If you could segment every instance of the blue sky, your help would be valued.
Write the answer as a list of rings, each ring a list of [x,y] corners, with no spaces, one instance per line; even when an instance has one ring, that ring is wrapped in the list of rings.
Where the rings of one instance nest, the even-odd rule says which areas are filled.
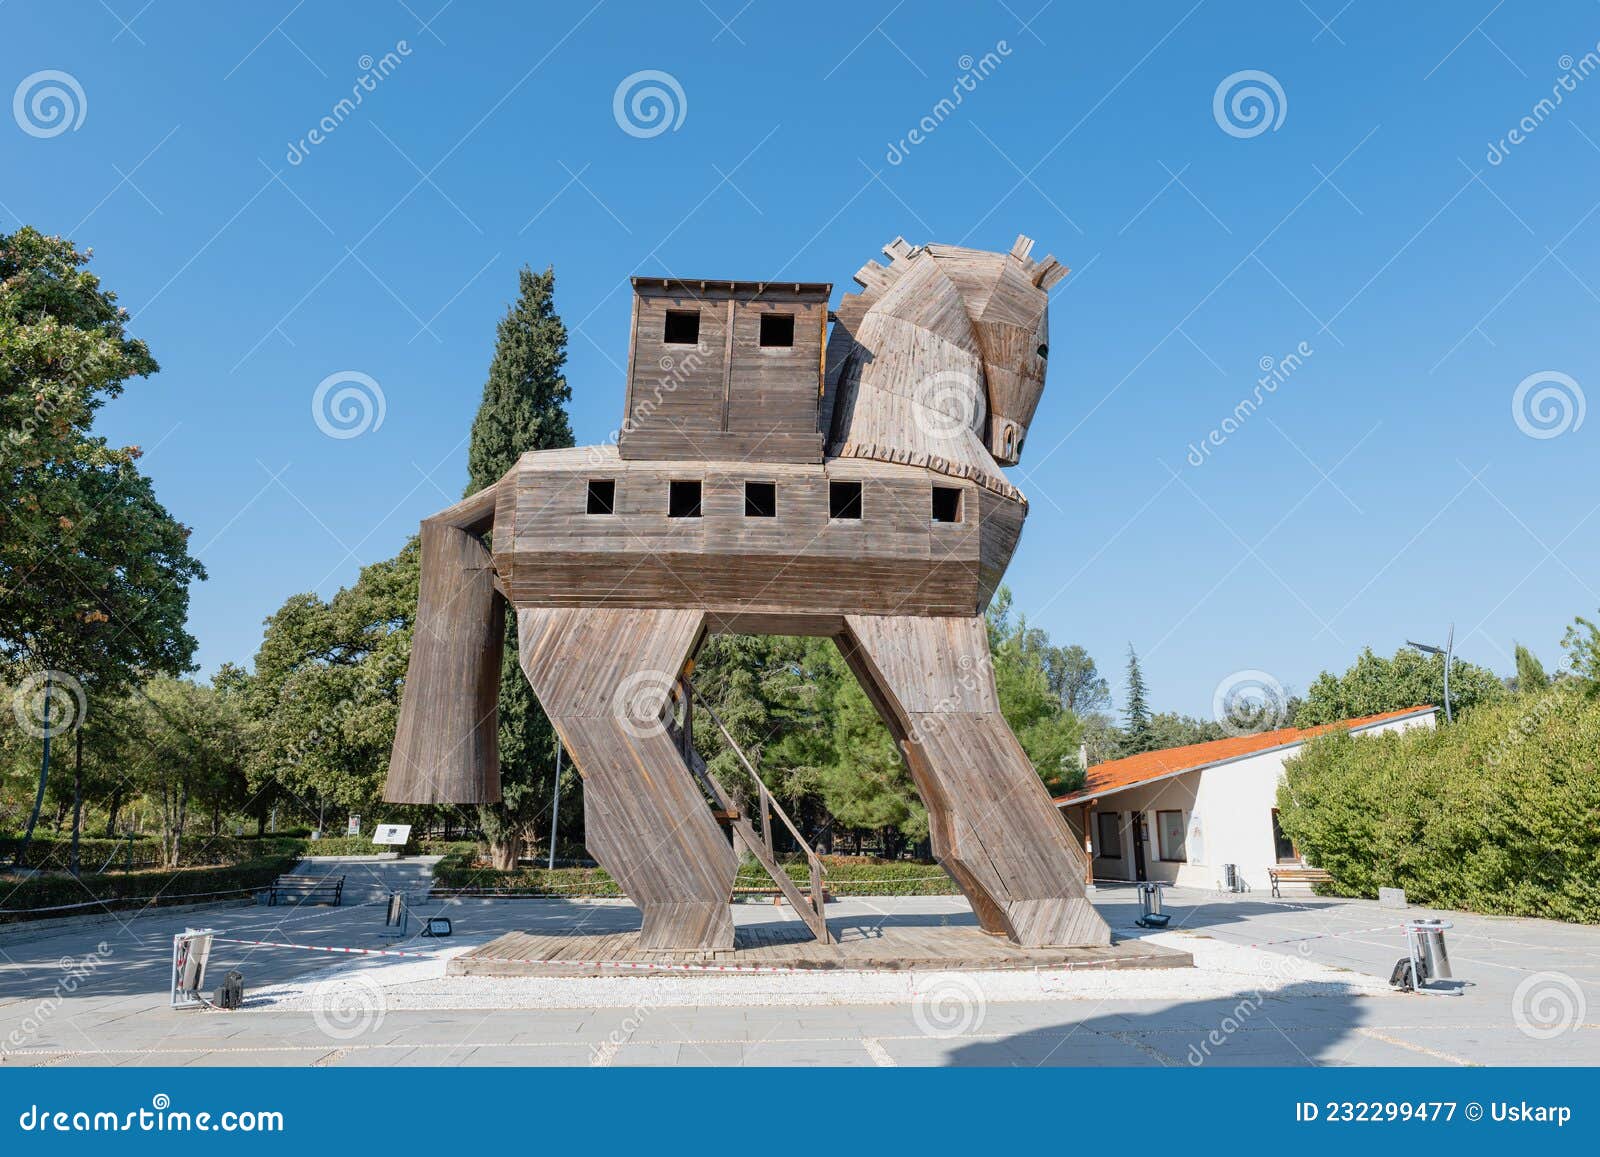
[[[1252,669],[1301,690],[1320,669],[1455,627],[1460,655],[1506,672],[1517,639],[1555,664],[1564,624],[1600,608],[1600,417],[1577,418],[1600,382],[1593,336],[1600,303],[1600,76],[1581,76],[1600,38],[1600,5],[1577,1],[1520,11],[1488,1],[1393,6],[1376,0],[1083,6],[1041,2],[814,6],[757,3],[476,5],[427,0],[327,6],[283,0],[234,9],[164,0],[69,4],[11,0],[0,7],[0,96],[24,89],[21,111],[0,119],[0,228],[26,222],[85,243],[164,368],[102,412],[105,434],[147,448],[146,466],[211,574],[191,595],[202,670],[253,656],[263,619],[297,590],[329,594],[399,547],[421,518],[461,494],[466,435],[517,267],[555,265],[579,443],[601,441],[618,424],[632,274],[831,280],[837,288],[893,237],[1004,249],[1023,231],[1075,270],[1053,294],[1050,379],[1015,480],[1033,503],[1009,579],[1019,607],[1060,641],[1081,642],[1116,678],[1132,641],[1159,708],[1209,715],[1218,683]],[[384,419],[354,438],[327,437],[312,416],[317,384],[344,370],[368,375],[383,393]],[[623,78],[650,69],[675,79],[681,123],[650,137],[625,132],[612,107]],[[1303,346],[1311,352],[1197,467],[1190,455],[1257,387],[1263,365]],[[1245,70],[1269,74],[1272,127],[1229,117],[1225,79]],[[334,130],[292,163],[288,153],[389,52],[396,62]],[[76,81],[70,129],[29,105],[49,69]],[[934,108],[989,53],[994,63],[947,116]],[[927,115],[937,126],[891,161],[890,152]],[[1525,413],[1540,389],[1553,390],[1545,427]]]

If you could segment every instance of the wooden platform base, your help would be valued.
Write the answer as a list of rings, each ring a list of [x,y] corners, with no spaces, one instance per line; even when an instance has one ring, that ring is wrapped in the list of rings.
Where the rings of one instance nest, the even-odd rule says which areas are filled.
[[[658,975],[684,965],[766,969],[906,971],[910,970],[1135,969],[1192,967],[1190,954],[1137,939],[1118,940],[1107,946],[1079,948],[1022,948],[970,925],[886,925],[872,930],[850,923],[830,927],[837,943],[821,945],[800,922],[737,926],[733,950],[698,952],[640,950],[638,932],[542,934],[511,932],[448,962],[447,973],[454,976],[531,976]],[[687,968],[680,975],[724,975]],[[640,968],[607,967],[601,962],[645,965]]]

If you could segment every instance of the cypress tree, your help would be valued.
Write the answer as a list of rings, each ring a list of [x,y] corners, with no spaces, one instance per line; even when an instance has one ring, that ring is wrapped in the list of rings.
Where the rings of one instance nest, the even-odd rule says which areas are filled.
[[[1128,653],[1127,680],[1127,703],[1125,709],[1126,725],[1123,746],[1123,753],[1130,755],[1154,750],[1156,740],[1152,727],[1152,717],[1148,706],[1146,686],[1135,650],[1130,643]]]
[[[1516,672],[1515,683],[1517,692],[1541,691],[1549,687],[1550,680],[1540,660],[1524,644],[1516,643],[1514,649]]]
[[[566,358],[567,330],[554,308],[554,272],[550,267],[538,275],[526,266],[519,273],[519,295],[498,325],[496,348],[470,437],[468,495],[499,481],[524,451],[572,447],[574,440],[566,408],[572,393],[562,372]],[[497,867],[514,867],[531,833],[548,822],[552,797],[555,745],[554,731],[518,667],[516,620],[508,616],[499,707],[499,737],[502,802],[479,807],[479,817]],[[563,777],[562,829],[573,833],[582,810],[577,778],[569,770]]]

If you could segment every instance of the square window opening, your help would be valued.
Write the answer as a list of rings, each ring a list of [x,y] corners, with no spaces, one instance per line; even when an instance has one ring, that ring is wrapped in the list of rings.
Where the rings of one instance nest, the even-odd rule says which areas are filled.
[[[745,506],[744,513],[746,517],[763,518],[772,518],[776,516],[776,487],[774,482],[752,482],[745,482]]]
[[[615,513],[615,479],[590,479],[587,485],[587,496],[586,513],[593,515],[610,515]]]
[[[829,481],[830,520],[860,520],[862,516],[862,483],[858,481]]]
[[[700,315],[699,310],[668,310],[665,314],[663,340],[665,344],[697,345],[699,341]]]
[[[701,518],[702,484],[700,480],[670,480],[668,518]]]
[[[759,322],[759,346],[765,348],[793,347],[794,343],[794,332],[795,318],[794,314],[762,313]]]
[[[936,486],[932,487],[931,513],[933,522],[956,523],[961,521],[962,490],[958,487]]]

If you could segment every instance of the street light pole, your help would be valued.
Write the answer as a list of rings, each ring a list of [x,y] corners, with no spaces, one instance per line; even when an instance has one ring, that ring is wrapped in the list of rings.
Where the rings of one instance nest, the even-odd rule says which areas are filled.
[[[556,746],[556,756],[554,794],[551,825],[550,842],[547,865],[551,871],[555,867],[557,835],[558,831],[560,796],[560,780],[562,768],[562,745],[558,736]]]
[[[1453,621],[1449,626],[1446,645],[1442,648],[1409,640],[1406,643],[1422,652],[1444,656],[1444,706],[1447,723],[1453,722],[1453,716],[1450,695],[1450,670],[1453,658]]]

